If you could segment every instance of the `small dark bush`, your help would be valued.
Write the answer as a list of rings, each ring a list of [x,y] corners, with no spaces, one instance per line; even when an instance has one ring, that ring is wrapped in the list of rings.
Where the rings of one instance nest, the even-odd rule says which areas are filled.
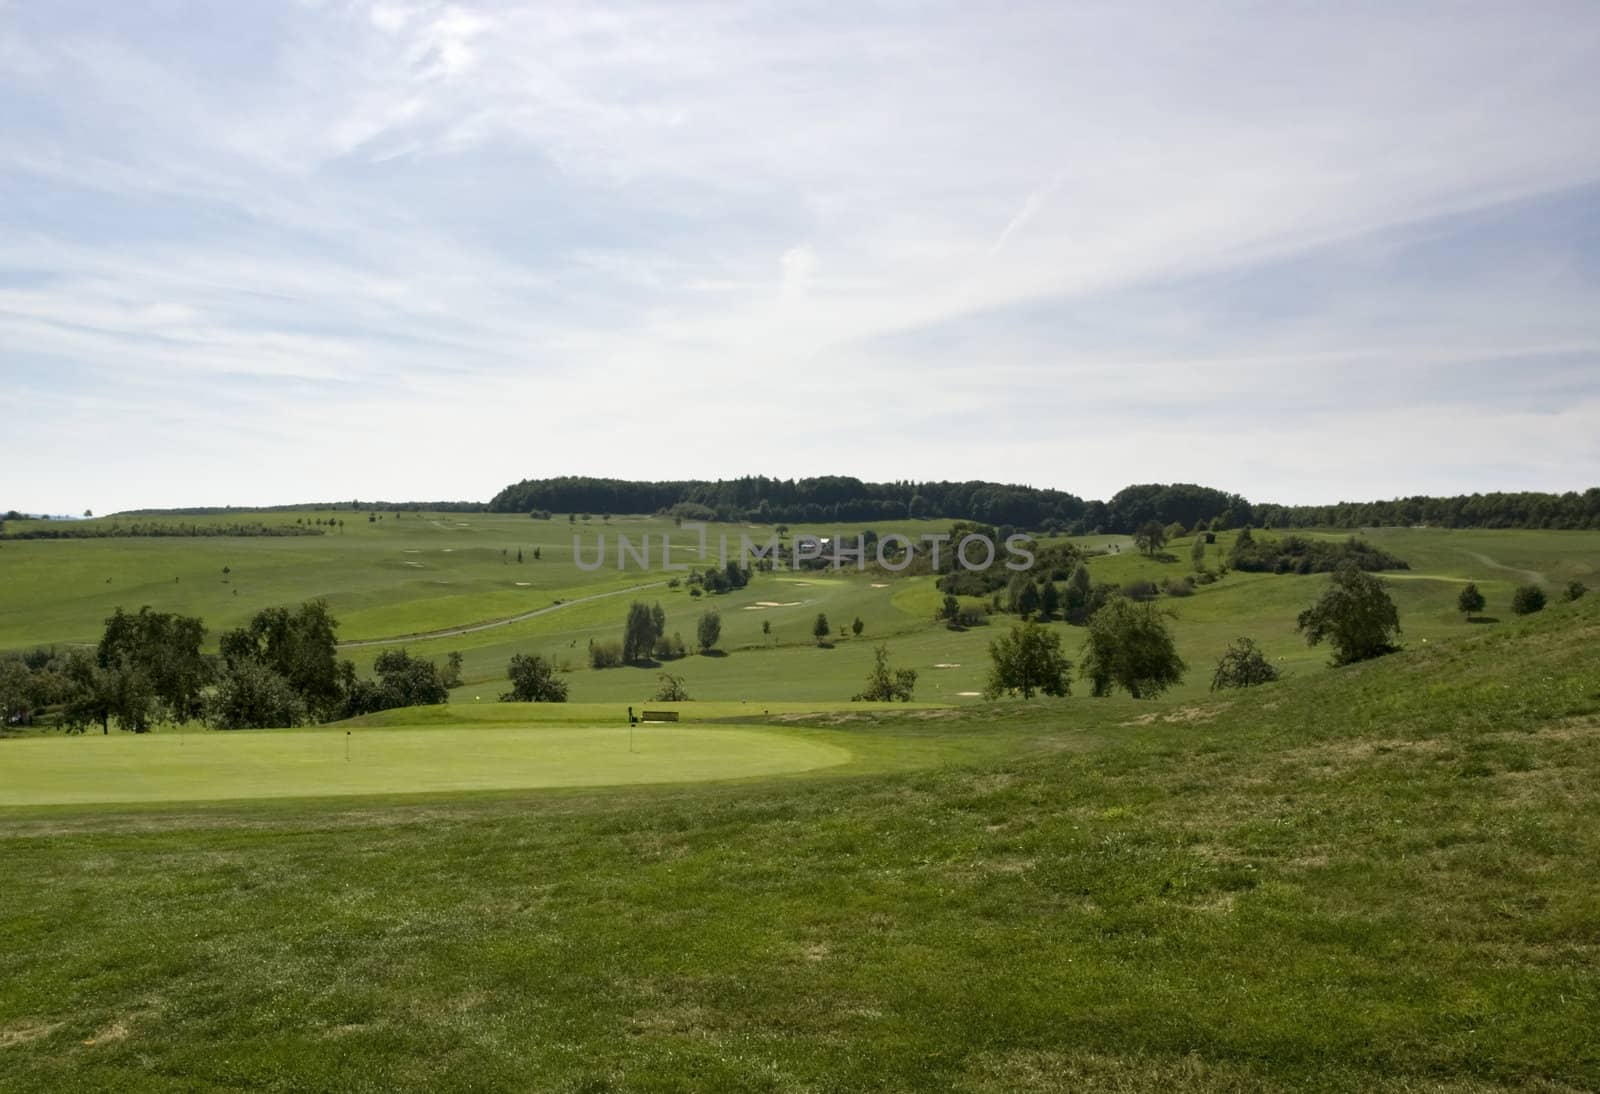
[[[597,669],[620,667],[623,663],[623,652],[620,642],[614,641],[594,642],[589,649],[591,667]]]
[[[1515,614],[1521,615],[1532,614],[1542,610],[1546,604],[1546,596],[1542,589],[1532,584],[1519,587],[1514,594],[1512,602],[1512,609]]]
[[[1252,639],[1240,638],[1230,646],[1217,665],[1211,687],[1212,691],[1230,688],[1245,688],[1272,682],[1280,678],[1277,669],[1263,655]]]

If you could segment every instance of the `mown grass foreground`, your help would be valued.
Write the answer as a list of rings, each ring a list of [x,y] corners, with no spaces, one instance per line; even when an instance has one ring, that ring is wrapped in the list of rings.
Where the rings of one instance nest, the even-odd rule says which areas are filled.
[[[1582,1090],[1600,1085],[1600,876],[1600,596],[1482,633],[1204,703],[1007,704],[950,712],[772,715],[807,741],[833,741],[871,762],[751,782],[170,806],[13,808],[0,813],[0,1085],[8,1089],[1026,1090],[1101,1089]]]

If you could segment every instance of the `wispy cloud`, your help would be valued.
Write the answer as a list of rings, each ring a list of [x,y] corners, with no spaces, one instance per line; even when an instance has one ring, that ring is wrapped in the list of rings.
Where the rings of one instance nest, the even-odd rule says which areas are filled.
[[[0,28],[0,380],[29,407],[12,437],[45,457],[49,471],[7,475],[0,503],[36,508],[282,500],[320,494],[484,496],[515,476],[561,472],[709,476],[748,472],[1019,478],[1099,495],[1135,478],[1202,478],[1261,497],[1588,485],[1600,479],[1598,424],[1600,143],[1593,141],[1600,14],[1585,4],[1290,7],[852,6],[382,2],[281,5],[119,4],[87,19],[66,5],[11,5]],[[1382,437],[1396,457],[1322,465],[1347,436]],[[151,421],[181,422],[185,442],[207,452],[202,474]],[[705,443],[663,444],[686,421]],[[112,480],[100,449],[121,454]]]

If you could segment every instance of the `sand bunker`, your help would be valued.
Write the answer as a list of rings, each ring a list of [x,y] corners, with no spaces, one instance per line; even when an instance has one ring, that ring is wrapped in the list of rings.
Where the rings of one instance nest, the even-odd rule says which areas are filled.
[[[762,601],[749,605],[744,606],[744,610],[762,610],[770,608],[779,608],[786,607],[799,606],[804,602],[781,602]]]
[[[528,582],[523,582],[519,581],[514,583],[517,587],[530,587],[532,583]]]
[[[886,583],[872,583],[870,587],[876,589],[888,588],[890,586]]]
[[[956,694],[960,697],[981,697],[982,693],[977,691],[961,691]]]
[[[960,663],[936,663],[933,667],[940,669],[952,669],[961,667]]]
[[[425,565],[422,562],[405,560],[402,564],[411,567],[421,568]]]

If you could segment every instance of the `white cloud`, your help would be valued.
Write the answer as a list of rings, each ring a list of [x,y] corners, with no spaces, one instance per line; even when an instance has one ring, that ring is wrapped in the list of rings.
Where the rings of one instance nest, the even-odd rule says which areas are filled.
[[[350,420],[448,424],[475,443],[430,455],[426,493],[486,495],[504,480],[551,469],[704,475],[832,470],[873,476],[982,475],[1109,492],[1124,478],[1207,477],[1254,495],[1312,499],[1337,486],[1309,458],[1293,479],[1229,448],[1327,444],[1343,421],[1378,429],[1369,394],[1340,386],[1338,376],[1388,374],[1400,416],[1422,424],[1447,400],[1481,428],[1474,444],[1417,447],[1413,489],[1471,480],[1534,487],[1600,473],[1592,448],[1564,441],[1595,390],[1594,271],[1559,232],[1498,227],[1497,202],[1593,203],[1562,192],[1600,178],[1599,87],[1586,76],[1600,24],[1592,7],[1088,8],[1045,4],[905,10],[552,3],[384,3],[236,9],[237,28],[216,39],[143,33],[138,5],[103,28],[33,10],[0,26],[0,179],[18,199],[0,217],[0,377],[43,400],[29,439],[87,420],[113,440],[138,426],[51,384],[61,369],[139,391],[135,404],[205,427],[212,391],[249,391],[215,441],[246,502],[312,494],[327,479],[260,456],[257,435],[371,476],[380,450],[407,464],[405,446]],[[1519,355],[1570,408],[1545,418],[1436,385],[1441,374]],[[645,423],[677,416],[718,422],[718,444],[663,456]],[[107,491],[91,463],[64,450],[40,508],[81,508],[59,493]],[[1265,419],[1286,386],[1325,391],[1329,411],[1286,429]],[[1461,235],[1463,254],[1419,263],[1407,256],[1414,237]],[[1228,429],[1190,428],[1176,414],[1214,414],[1221,393],[1238,402]],[[542,429],[530,445],[517,423],[555,404],[575,409]],[[165,500],[184,501],[183,461],[164,461]],[[142,504],[132,485],[82,504]],[[616,435],[595,444],[593,407]]]

